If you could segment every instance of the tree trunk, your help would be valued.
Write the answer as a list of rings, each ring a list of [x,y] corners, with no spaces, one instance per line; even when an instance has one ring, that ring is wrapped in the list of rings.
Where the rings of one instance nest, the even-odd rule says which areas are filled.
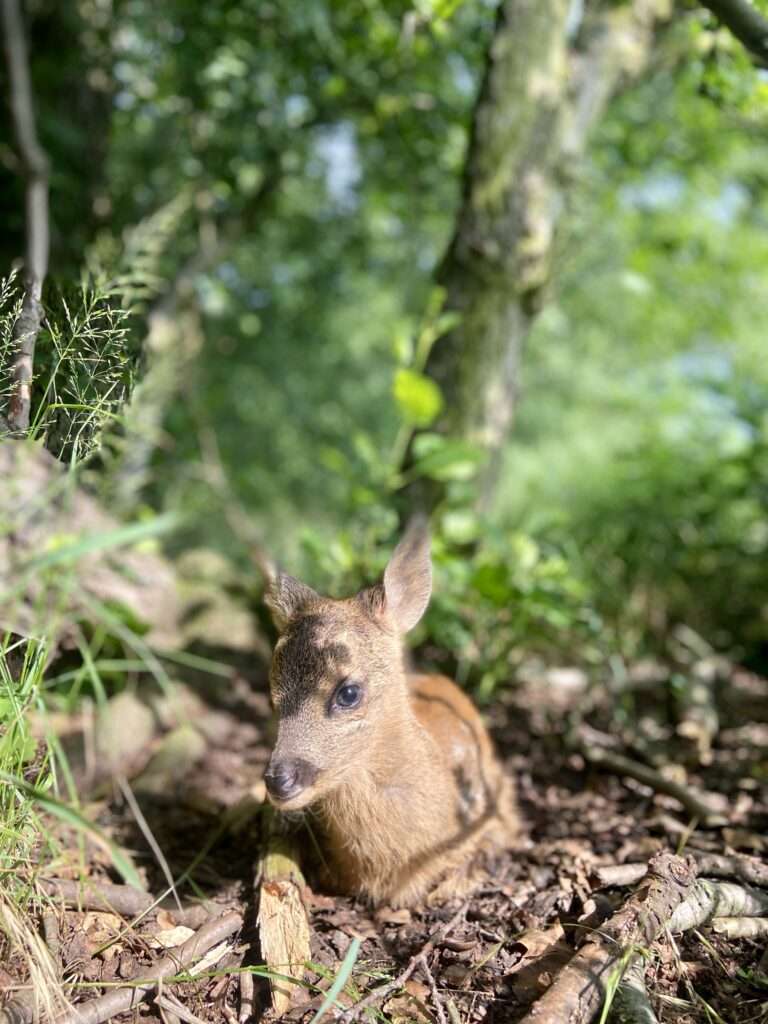
[[[469,440],[489,452],[493,464],[512,423],[519,386],[519,369],[524,343],[542,301],[542,290],[549,280],[555,234],[565,203],[573,163],[581,154],[608,101],[624,78],[638,74],[646,62],[655,22],[668,11],[668,0],[638,0],[616,7],[587,1],[586,10],[575,0],[502,0],[474,115],[455,232],[436,276],[445,293],[445,310],[460,314],[456,326],[433,346],[425,370],[439,385],[445,398],[445,412],[437,429],[451,436]]]

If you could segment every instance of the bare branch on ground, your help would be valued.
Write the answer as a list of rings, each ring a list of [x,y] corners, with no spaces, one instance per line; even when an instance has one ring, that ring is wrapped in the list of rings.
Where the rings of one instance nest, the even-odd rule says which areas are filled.
[[[154,910],[166,910],[172,913],[177,923],[197,928],[207,921],[218,908],[212,905],[210,910],[200,903],[178,909],[174,900],[164,899],[159,901],[149,894],[128,885],[118,885],[106,882],[98,882],[85,878],[81,882],[55,878],[38,879],[38,886],[50,897],[61,900],[66,907],[112,913],[132,917],[146,914]]]
[[[633,949],[640,951],[648,948],[661,933],[674,913],[690,896],[696,879],[696,868],[693,862],[662,851],[650,861],[648,878],[601,930],[591,936],[525,1017],[520,1024],[561,1024],[566,1020],[571,1024],[586,1024],[603,1004],[609,982],[616,972],[622,970],[622,958]]]
[[[611,1009],[610,1024],[658,1024],[658,1019],[651,1005],[645,982],[646,962],[644,956],[640,955],[632,959],[624,973]]]
[[[744,855],[722,855],[693,850],[688,850],[689,855],[695,857],[700,875],[716,878],[728,878],[735,879],[747,885],[768,888],[768,866],[755,858]],[[596,867],[592,873],[599,885],[605,888],[615,886],[620,887],[634,884],[647,874],[648,866],[645,862],[600,866]]]
[[[768,919],[756,917],[723,917],[714,918],[711,923],[712,930],[730,939],[747,938],[755,939],[768,936]]]
[[[742,886],[726,881],[717,882],[707,879],[699,879],[695,884],[688,898],[676,909],[667,922],[669,932],[685,931],[708,923],[717,917],[760,917],[768,914],[768,894],[759,889]]]
[[[728,819],[722,812],[719,801],[715,794],[701,793],[692,788],[669,779],[653,768],[603,747],[592,744],[583,737],[577,737],[577,749],[591,766],[613,772],[618,775],[627,776],[675,799],[684,807],[689,814],[703,825],[714,827],[726,824]]]
[[[53,1024],[101,1024],[116,1015],[139,1006],[143,1001],[154,993],[161,982],[173,977],[189,967],[211,949],[240,929],[243,923],[242,913],[231,911],[205,925],[181,946],[171,951],[157,963],[137,976],[130,985],[109,991],[104,995],[86,1003],[81,1003],[71,1010],[56,1017]]]

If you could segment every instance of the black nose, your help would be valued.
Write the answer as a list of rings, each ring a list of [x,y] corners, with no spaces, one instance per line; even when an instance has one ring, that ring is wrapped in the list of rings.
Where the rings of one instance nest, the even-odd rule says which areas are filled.
[[[286,801],[298,795],[314,781],[318,773],[316,768],[308,762],[301,759],[290,759],[270,762],[264,778],[267,789],[270,795],[277,800]]]

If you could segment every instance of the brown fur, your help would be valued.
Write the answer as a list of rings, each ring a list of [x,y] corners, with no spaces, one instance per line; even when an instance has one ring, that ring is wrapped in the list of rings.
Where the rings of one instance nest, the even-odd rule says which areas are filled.
[[[469,699],[449,678],[405,673],[401,634],[418,620],[428,601],[430,586],[428,539],[424,531],[408,533],[391,560],[382,584],[349,600],[325,599],[287,576],[276,579],[268,599],[283,630],[272,661],[271,686],[279,721],[278,738],[271,764],[299,757],[318,771],[315,780],[292,800],[272,802],[286,810],[313,808],[320,822],[332,881],[340,890],[364,894],[375,903],[405,906],[466,890],[477,876],[476,855],[485,849],[507,845],[518,829],[512,781],[504,776],[479,713]],[[348,679],[363,686],[364,698],[358,708],[340,710],[332,703],[338,686]]]

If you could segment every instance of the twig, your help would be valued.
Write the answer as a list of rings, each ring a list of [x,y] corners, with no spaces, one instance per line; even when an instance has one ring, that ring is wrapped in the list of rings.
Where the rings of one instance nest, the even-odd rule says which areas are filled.
[[[670,780],[652,768],[608,749],[590,744],[582,737],[577,737],[577,749],[591,765],[634,779],[677,800],[690,814],[702,824],[713,827],[726,824],[728,819],[713,804],[713,794],[698,794],[691,788]]]
[[[646,961],[643,955],[635,956],[626,969],[617,990],[610,1018],[610,1024],[658,1024],[658,1019],[651,1005],[645,982]]]
[[[249,971],[242,971],[239,976],[240,1002],[238,1019],[240,1024],[248,1024],[253,1015],[254,1007],[254,979],[253,974]]]
[[[128,885],[118,885],[86,879],[76,881],[54,878],[39,878],[36,883],[50,897],[59,899],[67,907],[113,913],[131,917],[143,915],[162,909],[171,912],[178,923],[196,929],[213,916],[202,904],[193,904],[179,910],[173,900],[166,898],[159,901],[151,895]],[[213,905],[213,912],[220,908]]]
[[[726,660],[710,654],[695,661],[688,670],[685,685],[676,692],[679,719],[677,727],[678,734],[692,741],[696,748],[699,764],[710,764],[712,760],[712,744],[719,731],[719,718],[715,694],[716,686],[720,678],[728,677],[730,666]]]
[[[586,1024],[598,1010],[605,997],[608,983],[613,972],[621,970],[621,960],[627,950],[648,948],[662,931],[674,912],[689,897],[694,885],[696,873],[694,861],[663,852],[656,855],[650,862],[648,879],[600,931],[593,934],[560,973],[555,981],[524,1018],[521,1024]]]
[[[172,1014],[177,1018],[186,1022],[186,1024],[206,1024],[200,1018],[192,1013],[185,1007],[174,997],[168,993],[164,993],[155,995],[155,1002],[158,1006]]]
[[[136,1007],[155,991],[159,983],[174,976],[187,968],[212,948],[242,927],[243,917],[239,912],[231,911],[205,925],[181,946],[171,951],[144,974],[136,977],[129,986],[115,989],[100,997],[55,1017],[53,1024],[101,1024],[113,1016]]]
[[[648,873],[648,863],[632,863],[598,866],[591,871],[591,876],[600,888],[621,887],[633,885],[642,879]]]
[[[758,938],[768,936],[768,919],[756,917],[720,916],[711,920],[711,926],[714,932],[721,934],[730,939],[743,938]]]
[[[685,931],[708,923],[717,917],[760,917],[768,914],[768,894],[759,889],[751,888],[724,881],[718,882],[700,878],[695,884],[689,896],[671,915],[667,923],[668,931]]]
[[[58,920],[55,914],[49,909],[42,914],[42,926],[44,939],[57,973],[61,975],[61,945]]]
[[[768,888],[768,865],[764,864],[756,859],[742,855],[729,856],[691,850],[687,852],[696,860],[700,874],[707,877],[736,879],[744,884]],[[647,863],[629,863],[618,865],[597,866],[591,873],[600,887],[625,886],[635,884],[647,874],[648,868]]]
[[[417,968],[439,943],[443,941],[465,915],[469,904],[466,901],[448,923],[436,930],[418,953],[411,957],[404,969],[391,981],[379,986],[340,1015],[339,1020],[342,1024],[346,1024],[357,1019],[362,1012],[401,989]]]
[[[427,956],[422,953],[419,958],[420,964],[429,985],[436,1013],[438,1018],[439,1024],[448,1024],[447,1020],[435,979],[429,966]]]
[[[34,352],[43,317],[42,290],[48,267],[49,249],[48,184],[48,159],[37,137],[27,46],[21,10],[20,0],[1,0],[0,7],[10,90],[11,113],[25,180],[26,241],[25,246],[25,290],[20,313],[13,330],[13,339],[16,349],[12,368],[13,388],[9,399],[7,416],[8,428],[14,432],[25,432],[29,426]]]

